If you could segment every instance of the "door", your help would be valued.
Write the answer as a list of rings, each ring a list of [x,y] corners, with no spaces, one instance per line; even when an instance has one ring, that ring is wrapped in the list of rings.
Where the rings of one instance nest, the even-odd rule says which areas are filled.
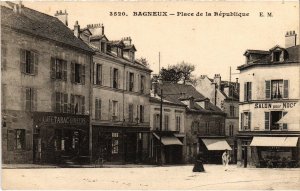
[[[243,154],[244,164],[244,168],[248,167],[247,166],[247,146],[244,146],[243,149]]]

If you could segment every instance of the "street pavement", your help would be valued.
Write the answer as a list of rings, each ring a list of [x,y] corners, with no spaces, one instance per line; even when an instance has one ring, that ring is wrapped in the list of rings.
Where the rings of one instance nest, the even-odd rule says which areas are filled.
[[[151,190],[164,189],[173,190],[177,189],[192,190],[209,190],[213,189],[222,190],[291,190],[300,190],[300,168],[282,168],[278,169],[256,168],[241,168],[231,164],[227,172],[222,165],[204,165],[206,173],[200,173],[192,172],[193,165],[175,166],[164,166],[160,167],[152,166],[124,166],[128,167],[121,166],[112,168],[45,168],[23,169],[2,169],[2,189],[93,189],[126,189]]]

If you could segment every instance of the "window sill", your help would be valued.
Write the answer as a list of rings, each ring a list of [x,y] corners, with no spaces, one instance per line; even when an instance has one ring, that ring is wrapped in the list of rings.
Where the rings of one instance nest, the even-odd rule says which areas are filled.
[[[23,74],[27,76],[36,76],[36,74],[32,73],[34,74],[30,73],[26,73],[22,72],[20,73]]]

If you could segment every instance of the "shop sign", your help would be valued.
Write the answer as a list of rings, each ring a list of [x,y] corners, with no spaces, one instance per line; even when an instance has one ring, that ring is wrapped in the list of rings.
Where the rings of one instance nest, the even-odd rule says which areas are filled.
[[[261,108],[274,109],[282,109],[293,108],[296,104],[296,102],[283,102],[279,103],[255,103],[254,108],[257,109]]]
[[[36,116],[38,120],[37,119],[38,123],[44,124],[57,125],[88,125],[89,121],[87,116],[63,115],[47,114],[49,115],[42,115]]]

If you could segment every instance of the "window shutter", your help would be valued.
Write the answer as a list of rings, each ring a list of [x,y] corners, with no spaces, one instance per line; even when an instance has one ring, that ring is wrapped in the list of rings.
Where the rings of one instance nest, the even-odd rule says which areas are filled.
[[[117,72],[117,88],[120,89],[121,87],[121,85],[120,81],[121,77],[118,69]]]
[[[51,108],[52,106],[52,111],[55,112],[56,112],[56,92],[53,92],[51,96],[52,105]]]
[[[25,136],[26,134],[25,140],[25,144],[26,150],[32,150],[32,140],[33,142],[32,138],[31,131],[27,130],[26,131]]]
[[[56,98],[55,99],[56,103],[55,112],[59,112],[57,113],[61,112],[61,98],[60,100],[61,96],[60,98],[61,94],[60,92],[56,92]]]
[[[25,96],[26,95],[25,100],[26,104],[25,102],[25,111],[31,111],[32,107],[32,95],[31,88],[26,88],[26,92]],[[23,97],[22,99],[24,99]]]
[[[121,105],[118,101],[118,115],[117,116],[119,117],[119,121],[121,121]]]
[[[270,130],[270,112],[265,112],[265,130]]]
[[[38,75],[38,54],[37,53],[33,53],[34,68],[34,74],[37,75]]]
[[[34,72],[34,53],[32,52],[30,52],[30,73],[33,74]]]
[[[252,129],[251,128],[251,112],[248,112],[248,130]]]
[[[25,73],[25,69],[26,59],[26,51],[24,49],[20,49],[20,71],[23,73]]]
[[[98,73],[97,69],[97,65],[94,61],[93,66],[94,70],[93,71],[93,78],[94,84],[97,84],[97,71]]]
[[[126,90],[129,91],[129,72],[127,70],[126,75]]]
[[[113,70],[111,66],[110,69],[110,86],[113,87]]]
[[[108,103],[109,105],[109,120],[113,119],[112,118],[111,115],[112,117],[112,110],[111,105],[111,101],[110,99]]]
[[[15,130],[7,130],[8,137],[7,138],[7,150],[9,151],[13,151],[16,147],[16,137]]]
[[[68,94],[64,94],[64,113],[68,113]]]
[[[81,82],[84,86],[85,82],[85,65],[81,65]]]
[[[288,98],[289,94],[288,95],[289,85],[289,81],[288,80],[284,80],[284,89],[283,98]]]
[[[73,94],[71,94],[70,99],[70,111],[73,115],[75,113],[74,106],[75,102],[75,98]]]
[[[98,118],[101,119],[102,111],[101,113],[102,102],[100,98],[98,101]]]
[[[247,82],[245,82],[244,85],[244,102],[248,101],[247,100]]]
[[[95,119],[99,119],[98,114],[99,116],[98,112],[98,108],[99,104],[98,106],[99,103],[97,97],[95,100]]]
[[[32,107],[32,111],[37,111],[37,89],[32,89],[32,102],[33,100]]]
[[[50,69],[50,75],[51,79],[55,79],[56,77],[56,73],[55,62],[55,58],[51,58]]]
[[[63,61],[63,80],[66,81],[67,81],[67,61]]]
[[[271,99],[271,81],[265,81],[265,93],[266,99]]]
[[[244,130],[244,125],[243,127],[244,119],[244,115],[245,114],[241,113],[240,127],[241,130]]]
[[[82,113],[84,116],[85,112],[85,96],[83,96],[81,97],[82,101]]]
[[[136,92],[140,92],[140,76],[141,75],[137,74],[136,81],[136,90],[135,88]]]
[[[71,78],[70,78],[72,83],[75,83],[75,63],[71,62]]]
[[[156,116],[154,113],[153,118],[153,130],[156,130],[157,126],[157,124],[156,126],[157,122],[156,119],[157,121]]]
[[[248,100],[251,101],[252,99],[252,82],[248,82],[248,87],[249,85],[248,90]]]
[[[287,123],[283,123],[283,128],[282,126],[283,130],[287,130],[288,128],[288,124]],[[288,112],[283,112],[282,115],[283,118],[287,113]]]

